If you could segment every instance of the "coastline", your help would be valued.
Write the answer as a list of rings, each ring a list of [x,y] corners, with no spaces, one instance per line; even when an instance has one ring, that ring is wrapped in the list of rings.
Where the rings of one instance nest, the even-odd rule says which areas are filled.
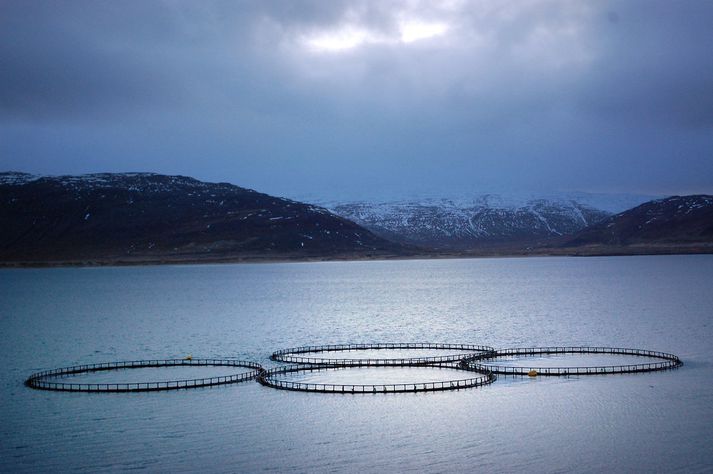
[[[590,257],[623,256],[678,255],[698,255],[713,254],[713,242],[685,245],[594,246],[565,248],[551,248],[547,247],[530,249],[514,250],[481,249],[468,251],[430,251],[402,254],[369,254],[365,255],[353,254],[317,255],[241,255],[212,257],[171,255],[128,258],[112,257],[101,257],[49,260],[32,260],[0,261],[0,269],[103,267],[177,265],[256,264],[367,261],[465,259],[544,257]]]

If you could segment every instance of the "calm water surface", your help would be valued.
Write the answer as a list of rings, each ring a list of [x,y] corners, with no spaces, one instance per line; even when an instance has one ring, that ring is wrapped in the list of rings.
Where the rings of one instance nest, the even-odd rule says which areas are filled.
[[[503,259],[18,270],[0,270],[0,347],[5,358],[0,383],[0,472],[74,471],[91,472],[142,469],[148,471],[285,472],[425,471],[590,472],[712,472],[713,462],[713,256]],[[660,373],[560,378],[501,378],[488,387],[450,392],[410,394],[338,395],[277,391],[252,382],[220,387],[159,393],[95,394],[45,392],[26,389],[21,383],[33,371],[69,365],[131,359],[236,357],[275,366],[268,358],[275,349],[311,344],[400,341],[469,343],[505,347],[556,345],[610,345],[674,352],[684,360],[684,368]],[[325,383],[381,380],[446,379],[445,369],[349,369],[310,375]],[[114,373],[124,379],[173,376],[173,372],[145,370]],[[196,377],[235,372],[220,366],[200,373]],[[509,363],[544,365],[542,358],[523,358]],[[552,359],[586,365],[595,358]]]

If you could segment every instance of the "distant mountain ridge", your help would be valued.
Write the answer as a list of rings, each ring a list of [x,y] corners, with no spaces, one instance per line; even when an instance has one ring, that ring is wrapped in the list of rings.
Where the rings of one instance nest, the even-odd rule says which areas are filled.
[[[481,247],[506,247],[534,245],[551,238],[572,234],[611,215],[609,212],[566,198],[535,198],[514,203],[496,195],[475,196],[472,200],[428,199],[417,201],[328,203],[321,203],[336,214],[354,221],[381,236],[394,241],[440,249],[469,250]]]
[[[226,183],[205,183],[189,177],[160,175],[151,173],[107,173],[76,176],[40,176],[9,172],[0,175],[0,262],[59,262],[111,261],[126,262],[282,258],[358,257],[380,255],[401,255],[405,247],[384,240],[352,222],[332,214],[324,208],[272,196]]]
[[[534,254],[687,253],[710,252],[712,239],[707,230],[713,223],[710,213],[711,197],[703,195],[649,199],[640,195],[612,195],[577,193],[566,193],[542,195],[521,193],[517,194],[478,194],[447,198],[428,198],[404,200],[314,201],[334,212],[371,230],[378,235],[397,242],[416,245],[442,252],[469,255],[523,255]]]
[[[434,198],[406,201],[374,202],[328,202],[321,206],[276,197],[226,183],[205,183],[189,177],[142,173],[106,173],[75,176],[40,176],[13,172],[0,174],[0,265],[53,265],[294,260],[499,255],[593,255],[671,253],[713,253],[713,196],[701,195],[672,197],[652,200],[615,214],[589,205],[568,195],[544,197],[511,197],[488,194],[462,199]],[[609,210],[621,205],[628,199],[619,197],[604,204]]]
[[[437,203],[441,201],[447,201],[458,207],[484,206],[501,209],[508,209],[524,207],[530,202],[536,201],[567,202],[573,201],[584,206],[614,214],[630,209],[645,202],[665,197],[665,195],[612,192],[551,191],[519,189],[481,189],[477,187],[465,187],[461,185],[442,189],[433,189],[429,188],[408,190],[399,188],[393,189],[380,186],[373,189],[363,189],[359,191],[352,189],[339,190],[328,187],[324,189],[316,189],[303,193],[292,193],[288,197],[298,201],[310,203],[329,208],[342,204],[358,203],[376,205],[413,203],[418,204]]]

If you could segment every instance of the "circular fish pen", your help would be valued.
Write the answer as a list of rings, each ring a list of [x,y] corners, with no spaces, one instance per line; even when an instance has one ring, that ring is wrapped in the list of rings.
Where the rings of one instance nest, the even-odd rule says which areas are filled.
[[[366,366],[411,366],[440,364],[469,360],[496,352],[492,347],[480,345],[464,344],[420,343],[372,343],[370,344],[343,344],[307,346],[277,350],[271,356],[272,361],[300,364],[365,367]],[[384,358],[337,358],[304,356],[306,354],[355,351],[367,351],[370,350],[424,350],[459,351],[454,354],[431,356]]]
[[[482,373],[470,367],[444,363],[419,366],[425,368],[439,368],[479,374],[479,376],[441,381],[386,384],[356,384],[314,383],[286,380],[278,377],[286,374],[318,372],[336,370],[347,370],[366,366],[342,365],[294,365],[275,368],[263,371],[257,378],[258,382],[265,386],[283,390],[328,393],[358,394],[394,393],[456,390],[477,387],[490,384],[496,380],[496,376],[490,371]],[[404,365],[403,367],[420,367],[412,365]]]
[[[533,348],[517,348],[497,350],[490,354],[481,355],[461,363],[473,369],[481,371],[490,371],[496,374],[528,376],[555,376],[614,374],[658,371],[673,369],[683,365],[682,361],[674,354],[638,349],[603,347],[535,347]],[[602,354],[625,355],[643,357],[661,360],[657,362],[617,365],[552,367],[514,366],[498,365],[493,359],[508,356],[521,356],[550,355],[553,354]]]
[[[282,366],[266,370],[258,363],[233,359],[162,359],[112,362],[74,366],[48,370],[34,373],[24,382],[26,386],[36,389],[75,392],[148,392],[216,386],[254,380],[265,386],[283,390],[329,393],[393,393],[455,390],[482,386],[495,382],[497,374],[525,376],[557,376],[615,374],[658,371],[676,368],[684,364],[675,354],[638,349],[603,347],[538,347],[495,350],[488,346],[465,344],[407,343],[376,343],[372,344],[348,344],[309,346],[280,350],[273,353],[270,359],[285,362],[296,362],[296,365]],[[243,367],[250,370],[245,372],[220,376],[174,380],[119,383],[89,383],[63,382],[55,379],[85,374],[127,369],[171,367],[203,367],[207,366]],[[634,364],[578,366],[516,366],[499,364],[496,359],[500,357],[555,355],[561,354],[599,354],[633,356],[657,360]],[[347,351],[366,351],[371,350],[441,350],[458,352],[453,354],[419,357],[363,358],[332,358],[306,357],[302,354]],[[362,371],[363,381],[380,383],[341,383],[339,375],[329,383],[323,383],[305,374],[349,369],[355,372]],[[414,382],[388,383],[373,374],[382,368],[382,372],[400,368],[421,371]],[[470,375],[464,378],[437,380],[428,370],[453,370]],[[289,379],[296,374],[296,380]]]
[[[237,383],[255,379],[263,370],[261,365],[253,362],[230,359],[190,359],[174,359],[152,360],[124,361],[82,365],[53,369],[35,373],[25,381],[25,385],[34,389],[79,392],[136,392],[161,391],[205,387]],[[84,383],[56,382],[51,379],[95,372],[129,369],[168,367],[182,367],[184,366],[217,366],[240,367],[250,369],[246,372],[216,377],[148,382],[122,383]]]

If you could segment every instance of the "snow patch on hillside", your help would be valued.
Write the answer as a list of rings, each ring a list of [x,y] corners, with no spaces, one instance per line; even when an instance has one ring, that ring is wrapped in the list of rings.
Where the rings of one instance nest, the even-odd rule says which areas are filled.
[[[0,185],[22,185],[36,180],[40,178],[41,176],[31,174],[27,173],[15,172],[5,172],[0,174]]]

